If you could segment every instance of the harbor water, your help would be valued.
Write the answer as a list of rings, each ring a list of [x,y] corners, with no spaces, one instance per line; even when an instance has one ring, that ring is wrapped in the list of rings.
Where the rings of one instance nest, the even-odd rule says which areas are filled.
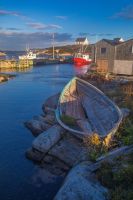
[[[30,161],[25,157],[25,152],[31,145],[34,138],[29,130],[24,127],[24,122],[30,119],[34,116],[42,113],[41,107],[43,103],[48,97],[61,91],[64,86],[74,75],[78,73],[82,73],[84,69],[75,68],[72,64],[67,64],[63,65],[55,65],[41,66],[30,69],[25,72],[17,72],[15,78],[5,83],[0,84],[0,199],[3,200],[48,200],[52,199],[57,192],[62,182],[61,178],[57,180],[56,185],[55,182],[56,177],[52,176],[38,166]]]

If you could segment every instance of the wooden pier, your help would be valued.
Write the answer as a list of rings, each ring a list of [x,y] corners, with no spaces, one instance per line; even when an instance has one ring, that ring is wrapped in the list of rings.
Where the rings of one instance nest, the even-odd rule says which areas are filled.
[[[31,67],[32,65],[33,67],[33,60],[23,59],[25,60],[0,60],[0,69],[21,69],[22,67],[22,69]]]

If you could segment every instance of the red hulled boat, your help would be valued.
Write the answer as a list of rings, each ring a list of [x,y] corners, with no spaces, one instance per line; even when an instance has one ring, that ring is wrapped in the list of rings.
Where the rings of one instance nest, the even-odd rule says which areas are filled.
[[[76,55],[75,53],[74,60],[74,64],[76,65],[80,65],[80,66],[89,64],[93,61],[92,60],[89,55],[90,54],[84,53],[77,53]]]

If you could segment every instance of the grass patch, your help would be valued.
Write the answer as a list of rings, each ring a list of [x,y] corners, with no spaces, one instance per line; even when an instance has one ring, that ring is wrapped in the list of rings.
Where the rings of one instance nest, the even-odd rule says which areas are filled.
[[[103,185],[109,189],[109,194],[108,199],[111,200],[132,200],[133,198],[133,155],[132,153],[128,155],[127,155],[124,157],[122,156],[116,160],[115,159],[115,164],[111,164],[107,162],[105,162],[101,165],[100,169],[96,172],[97,177],[102,184]]]
[[[76,126],[77,125],[76,120],[76,119],[70,116],[66,115],[62,115],[61,117],[61,121],[65,123],[67,125],[72,126]]]

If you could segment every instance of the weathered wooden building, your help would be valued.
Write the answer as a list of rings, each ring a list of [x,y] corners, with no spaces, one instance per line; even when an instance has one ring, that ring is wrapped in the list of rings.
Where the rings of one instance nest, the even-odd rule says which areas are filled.
[[[114,64],[113,72],[116,74],[122,74],[133,75],[133,39],[131,39],[129,40],[124,42],[116,46],[116,51],[115,55]]]
[[[104,73],[111,72],[116,74],[120,74],[133,75],[133,39],[131,39],[127,41],[124,42],[121,38],[114,38],[116,39],[112,40],[103,39],[95,44],[95,47],[93,52],[92,57],[95,61],[97,64],[97,71],[102,72],[106,72]]]

